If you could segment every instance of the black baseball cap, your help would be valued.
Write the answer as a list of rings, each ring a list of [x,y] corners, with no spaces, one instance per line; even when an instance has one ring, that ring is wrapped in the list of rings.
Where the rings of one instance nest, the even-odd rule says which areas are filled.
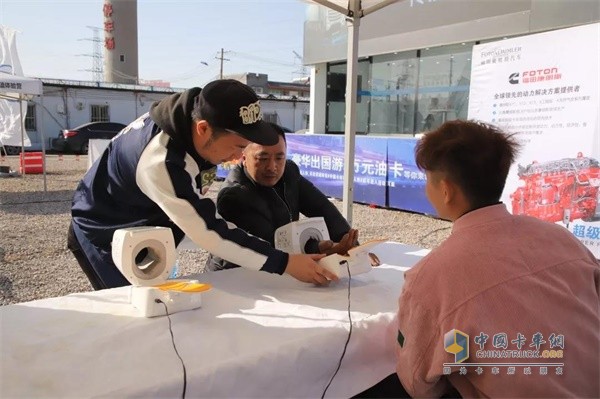
[[[255,92],[248,86],[236,80],[228,79],[221,79],[208,83],[196,98],[194,107],[198,109],[202,119],[206,120],[212,127],[236,133],[252,142],[262,145],[276,145],[279,141],[279,136],[276,130],[268,123],[262,120],[262,113],[259,99]]]

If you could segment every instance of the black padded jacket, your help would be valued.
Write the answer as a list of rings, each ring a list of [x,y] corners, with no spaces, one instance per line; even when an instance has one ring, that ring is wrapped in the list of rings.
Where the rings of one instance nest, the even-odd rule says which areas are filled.
[[[226,220],[233,223],[238,227],[274,245],[274,233],[276,229],[293,221],[299,220],[300,214],[309,217],[323,217],[327,226],[331,240],[337,242],[349,231],[350,226],[338,210],[323,193],[308,180],[301,175],[298,167],[292,160],[287,160],[284,174],[275,187],[266,187],[258,184],[250,178],[245,169],[241,164],[230,171],[226,180],[217,197],[217,209],[220,215]],[[210,256],[207,262],[207,269],[212,270],[217,270],[237,267],[237,265],[223,260],[215,256]],[[318,253],[317,244],[314,240],[305,250],[309,253]]]

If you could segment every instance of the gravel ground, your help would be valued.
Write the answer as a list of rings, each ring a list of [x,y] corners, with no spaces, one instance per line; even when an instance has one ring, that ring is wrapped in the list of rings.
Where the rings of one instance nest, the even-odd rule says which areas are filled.
[[[66,235],[70,220],[70,208],[73,192],[87,168],[87,157],[47,155],[47,193],[44,188],[42,175],[27,175],[23,177],[0,178],[0,305],[4,305],[92,290],[90,284],[66,246]],[[385,237],[395,241],[430,248],[435,247],[449,235],[451,223],[426,216],[400,211],[377,208],[356,204],[353,209],[354,227],[359,229],[361,241]],[[180,273],[187,274],[202,272],[207,253],[203,249],[179,251]],[[18,170],[18,156],[8,156],[0,159],[0,165],[10,166],[12,170]],[[215,198],[221,183],[214,183],[208,195]],[[334,200],[336,206],[341,207],[341,201]]]

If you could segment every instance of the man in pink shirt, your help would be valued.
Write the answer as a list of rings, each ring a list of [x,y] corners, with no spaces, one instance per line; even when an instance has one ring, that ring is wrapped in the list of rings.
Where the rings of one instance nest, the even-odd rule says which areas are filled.
[[[413,397],[439,397],[454,389],[463,397],[600,397],[600,265],[591,253],[564,227],[529,217],[511,215],[500,201],[506,178],[519,146],[514,136],[508,135],[491,126],[476,122],[450,121],[425,136],[416,147],[416,163],[427,175],[426,194],[440,216],[454,222],[450,237],[406,273],[404,286],[399,301],[396,347],[398,376],[406,392]]]

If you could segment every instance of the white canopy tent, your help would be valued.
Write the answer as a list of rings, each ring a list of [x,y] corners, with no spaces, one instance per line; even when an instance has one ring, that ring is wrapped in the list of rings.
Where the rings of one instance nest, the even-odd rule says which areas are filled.
[[[26,77],[3,73],[0,73],[0,93],[11,93],[27,95],[41,95],[43,91],[43,86],[40,79]]]
[[[25,136],[23,118],[23,102],[30,96],[40,96],[43,109],[43,86],[42,81],[38,79],[4,73],[0,73],[0,100],[12,102],[18,101],[20,114],[19,114],[21,141],[21,149],[22,157],[24,157],[24,138]],[[43,167],[44,192],[47,192],[45,149],[45,139],[42,125],[40,125],[40,130],[42,147]],[[13,131],[2,131],[3,135],[14,135]],[[4,120],[0,120],[0,128],[4,127]],[[0,134],[0,144],[4,145],[2,138]],[[9,117],[8,114],[3,117]],[[25,167],[22,172],[25,173]]]
[[[346,88],[345,103],[345,144],[344,149],[345,157],[343,188],[343,214],[349,224],[352,224],[352,214],[354,179],[354,165],[357,93],[358,49],[360,19],[365,16],[396,2],[406,0],[311,0],[311,1],[341,13],[346,16],[348,34]]]

